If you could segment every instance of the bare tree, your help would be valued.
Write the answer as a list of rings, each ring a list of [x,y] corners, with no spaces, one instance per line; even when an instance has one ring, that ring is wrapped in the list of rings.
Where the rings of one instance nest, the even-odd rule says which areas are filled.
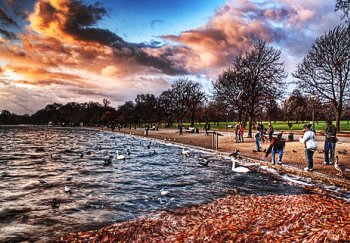
[[[349,18],[350,8],[350,0],[337,0],[335,10],[337,11],[341,10],[343,12],[342,19],[345,19],[349,24],[350,20]]]
[[[336,126],[338,131],[340,131],[340,121],[343,108],[343,103],[350,99],[350,37],[349,39],[350,30],[347,26],[340,25],[317,39],[304,59],[302,63],[297,66],[297,71],[292,74],[297,80],[298,87],[306,93],[309,94],[315,93],[318,99],[323,103],[328,102],[332,104],[336,112]]]
[[[190,116],[191,126],[195,125],[194,124],[197,107],[203,102],[204,102],[206,98],[205,93],[201,89],[200,84],[187,79],[180,79],[174,83],[171,87],[172,87],[171,91],[173,103],[175,105],[173,108],[178,120],[179,121],[183,120],[188,113]]]
[[[238,120],[240,121],[242,120],[242,116],[244,109],[244,104],[243,99],[241,99],[243,92],[243,83],[239,77],[239,75],[234,68],[230,67],[219,75],[218,79],[213,82],[213,89],[214,100],[219,104],[221,104],[222,109],[224,112],[228,112],[230,107],[238,113]]]
[[[255,121],[255,116],[258,109],[262,110],[262,106],[266,100],[268,94],[274,93],[278,97],[282,96],[285,85],[283,79],[287,76],[284,70],[284,63],[280,61],[281,51],[269,46],[264,40],[258,40],[250,51],[240,55],[234,60],[232,67],[235,77],[236,86],[243,92],[240,98],[244,103],[244,107],[249,118],[249,137],[252,137],[252,127]]]

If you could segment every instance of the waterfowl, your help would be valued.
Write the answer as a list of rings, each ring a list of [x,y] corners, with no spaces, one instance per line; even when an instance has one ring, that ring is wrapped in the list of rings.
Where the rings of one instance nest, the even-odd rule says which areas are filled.
[[[84,153],[82,152],[81,152],[79,157],[82,158],[84,157]]]
[[[181,155],[185,156],[189,156],[190,154],[190,150],[186,150],[184,147],[181,152]]]
[[[208,166],[209,162],[209,159],[206,158],[201,156],[200,154],[198,158],[199,160],[199,164],[203,166]]]
[[[170,192],[163,189],[161,189],[160,192],[160,194],[164,196],[165,195],[169,194]]]
[[[337,156],[336,155],[335,160],[334,166],[337,171],[338,171],[340,172],[336,175],[342,176],[342,174],[345,170],[346,171],[350,172],[350,168],[348,166],[341,164],[339,164],[339,157]]]
[[[65,192],[70,192],[71,190],[71,188],[67,186],[65,186],[64,189]]]
[[[232,171],[239,173],[246,173],[250,171],[247,167],[241,166],[237,166],[237,160],[233,158],[231,158],[232,164]]]
[[[48,184],[49,182],[45,179],[38,179],[38,181],[42,184]]]
[[[340,151],[337,152],[340,154],[347,154],[348,151],[344,149]]]
[[[55,198],[54,198],[51,203],[52,208],[59,208],[60,206],[60,202]]]
[[[116,159],[119,160],[124,160],[125,159],[125,155],[119,155],[119,153],[117,150],[117,154]]]
[[[238,149],[234,149],[236,150],[230,154],[229,157],[232,157],[237,158],[238,157],[240,153]]]
[[[109,158],[105,158],[104,161],[104,165],[110,165],[112,163],[113,157],[114,156],[109,156]]]
[[[127,149],[127,155],[130,155],[131,153],[129,149]]]

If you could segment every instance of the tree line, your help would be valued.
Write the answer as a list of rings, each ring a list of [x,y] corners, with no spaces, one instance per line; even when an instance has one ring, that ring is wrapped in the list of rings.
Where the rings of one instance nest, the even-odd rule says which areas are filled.
[[[71,102],[64,105],[55,103],[51,104],[31,115],[19,116],[3,110],[0,115],[0,124],[17,124],[21,123],[44,124],[51,122],[58,124],[76,124],[81,122],[87,125],[106,125],[112,122],[124,126],[139,126],[143,124],[164,124],[168,126],[181,122],[189,122],[193,127],[196,122],[218,122],[226,120],[242,121],[248,124],[249,135],[252,136],[252,126],[256,121],[265,120],[273,121],[280,120],[290,121],[321,120],[336,120],[336,127],[340,132],[340,119],[349,119],[350,95],[350,38],[349,1],[337,0],[336,11],[343,11],[343,18],[345,22],[317,38],[307,54],[292,75],[296,89],[286,98],[286,80],[287,74],[284,69],[284,63],[281,59],[281,51],[268,44],[265,40],[257,39],[249,50],[237,55],[230,65],[212,82],[213,90],[207,95],[199,83],[188,79],[179,79],[172,84],[170,89],[164,91],[158,96],[151,94],[138,94],[134,101],[127,101],[116,109],[110,106],[110,102],[105,98],[102,105],[97,102],[80,103]]]

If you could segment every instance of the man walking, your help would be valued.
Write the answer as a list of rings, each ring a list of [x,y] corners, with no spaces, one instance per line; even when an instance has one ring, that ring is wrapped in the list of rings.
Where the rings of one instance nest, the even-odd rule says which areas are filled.
[[[331,120],[327,121],[327,126],[324,131],[325,136],[324,151],[324,165],[334,164],[334,158],[336,139],[337,141],[336,134],[336,128],[333,124]]]

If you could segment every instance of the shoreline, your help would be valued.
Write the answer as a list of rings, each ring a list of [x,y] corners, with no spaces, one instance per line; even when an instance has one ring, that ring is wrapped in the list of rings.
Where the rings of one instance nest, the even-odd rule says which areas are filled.
[[[304,165],[304,161],[294,153],[286,153],[296,146],[296,141],[286,143],[286,147],[290,149],[285,151],[286,155],[282,166],[272,165],[267,161],[261,159],[261,155],[252,151],[255,147],[255,142],[247,137],[245,143],[237,144],[231,141],[231,135],[220,137],[218,151],[210,148],[211,137],[203,134],[190,134],[178,135],[174,129],[170,130],[150,131],[148,137],[143,134],[144,130],[138,129],[123,129],[113,132],[149,139],[156,139],[179,146],[189,147],[219,154],[225,156],[237,148],[241,151],[242,159],[248,162],[253,162],[276,170],[280,173],[291,174],[313,180],[314,186],[303,186],[310,194],[282,195],[273,195],[262,196],[241,194],[237,191],[206,204],[150,213],[135,220],[118,223],[95,230],[67,234],[59,239],[58,242],[79,242],[83,241],[100,242],[184,242],[203,241],[219,242],[231,240],[235,242],[246,241],[270,240],[313,241],[333,241],[350,240],[350,205],[346,200],[337,198],[329,195],[329,191],[321,189],[318,185],[325,183],[349,189],[349,179],[335,177],[331,168],[327,168],[333,174],[327,175],[317,171],[311,172],[304,172],[295,165]],[[341,146],[349,146],[348,142]],[[289,162],[294,158],[294,163]],[[262,144],[264,148],[268,144]]]
[[[236,149],[240,150],[240,154],[243,159],[251,162],[270,167],[282,173],[290,173],[297,176],[306,177],[324,182],[328,184],[350,189],[350,172],[344,172],[342,177],[337,176],[337,172],[333,165],[323,165],[323,147],[324,143],[321,135],[317,134],[318,144],[318,149],[314,155],[314,172],[306,172],[302,170],[306,165],[304,154],[303,146],[295,136],[293,141],[286,141],[286,146],[284,150],[283,161],[283,165],[273,165],[270,163],[271,159],[271,155],[266,159],[263,152],[255,152],[255,142],[253,138],[244,137],[245,142],[241,143],[232,142],[234,138],[232,132],[220,131],[225,136],[219,136],[219,149],[212,149],[212,135],[206,136],[204,132],[197,133],[185,133],[181,136],[176,129],[161,129],[157,131],[150,130],[148,136],[144,136],[144,130],[139,128],[135,129],[124,128],[119,131],[113,131],[117,133],[137,136],[143,138],[157,139],[168,143],[172,143],[181,146],[193,147],[226,156],[233,152]],[[335,153],[339,156],[341,163],[350,166],[350,154],[339,154],[337,151],[350,148],[350,138],[347,136],[342,136],[341,141],[337,143]],[[262,150],[268,148],[269,142],[261,143]],[[112,130],[103,130],[107,132]]]

